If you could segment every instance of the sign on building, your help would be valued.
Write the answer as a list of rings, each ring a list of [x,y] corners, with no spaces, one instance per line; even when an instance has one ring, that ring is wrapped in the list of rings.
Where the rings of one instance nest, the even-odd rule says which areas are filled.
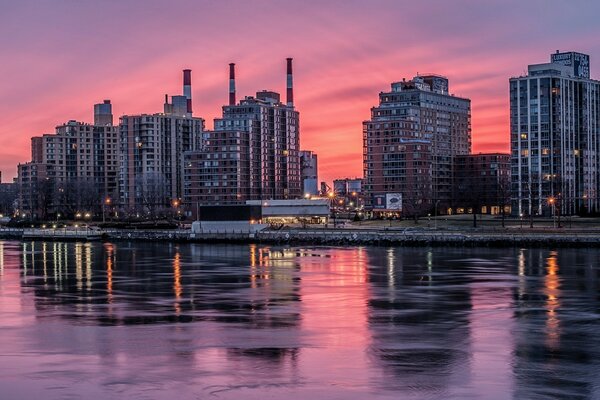
[[[590,74],[590,68],[589,55],[584,54],[575,52],[568,52],[566,53],[555,53],[551,55],[551,62],[557,64],[572,67],[574,76],[579,77],[585,78],[589,78]]]
[[[386,196],[386,209],[392,211],[402,211],[402,194],[400,193],[387,193]]]

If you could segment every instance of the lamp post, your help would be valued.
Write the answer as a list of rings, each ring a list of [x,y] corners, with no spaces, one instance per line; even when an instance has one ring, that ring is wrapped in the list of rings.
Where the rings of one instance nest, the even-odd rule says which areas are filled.
[[[106,197],[106,198],[103,205],[102,210],[102,218],[104,224],[105,222],[105,217],[106,207],[109,207],[111,203],[111,199],[110,197]]]
[[[180,203],[179,199],[174,199],[172,202],[172,206],[174,207],[175,213],[175,217],[176,219],[179,215],[179,211],[178,208],[180,204]]]
[[[523,224],[523,213],[520,213],[519,218],[520,216],[520,227],[522,230]]]
[[[554,218],[554,209],[556,201],[557,200],[553,197],[551,197],[548,200],[548,204],[549,202],[552,207],[552,228],[556,228],[556,222]]]
[[[441,200],[436,200],[434,210],[434,229],[437,230],[437,211],[438,205],[440,201]]]

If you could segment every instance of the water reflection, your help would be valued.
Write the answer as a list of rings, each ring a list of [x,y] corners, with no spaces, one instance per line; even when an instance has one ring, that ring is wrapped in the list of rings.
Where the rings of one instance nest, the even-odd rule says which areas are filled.
[[[521,398],[596,398],[600,395],[597,376],[600,341],[597,334],[599,302],[598,250],[549,250],[521,250],[526,278],[519,286],[515,298],[514,316],[519,323],[513,335],[516,342],[514,351],[515,359],[513,370],[516,379],[515,396]]]
[[[249,270],[238,267],[236,260],[246,258],[255,250],[251,248],[241,252],[237,247],[232,254],[225,245],[224,251],[215,253],[215,248],[201,248],[188,246],[153,244],[139,247],[131,244],[52,243],[34,242],[23,244],[23,284],[34,289],[37,303],[42,310],[48,302],[54,307],[62,307],[60,317],[76,319],[82,323],[127,324],[141,324],[167,322],[187,322],[208,320],[250,324],[254,326],[292,326],[297,324],[299,315],[296,310],[275,313],[271,311],[290,303],[297,302],[299,278],[296,273],[295,253],[272,252],[267,248],[259,248],[260,260]],[[254,289],[248,296],[239,296],[239,291],[248,285]],[[112,304],[110,319],[103,311],[105,304]],[[68,269],[68,259],[74,260],[74,272]]]
[[[0,382],[10,376],[14,386],[3,387],[6,398],[30,398],[49,391],[51,397],[140,398],[151,390],[154,398],[264,398],[266,392],[274,397],[363,399],[368,398],[599,398],[600,320],[600,250],[393,248],[369,247],[344,248],[249,245],[199,245],[163,243],[118,243],[0,242],[0,327],[4,333],[0,346]]]
[[[463,379],[462,372],[470,359],[468,354],[470,330],[468,319],[472,305],[469,285],[471,278],[460,272],[464,267],[460,261],[454,261],[448,252],[433,254],[432,250],[398,248],[385,251],[371,250],[368,255],[370,291],[368,324],[373,340],[370,351],[382,364],[384,377],[375,384],[384,386],[389,390],[431,395],[445,393],[450,386]],[[443,261],[436,257],[443,257],[444,263],[452,263],[455,274],[436,273],[435,265]]]

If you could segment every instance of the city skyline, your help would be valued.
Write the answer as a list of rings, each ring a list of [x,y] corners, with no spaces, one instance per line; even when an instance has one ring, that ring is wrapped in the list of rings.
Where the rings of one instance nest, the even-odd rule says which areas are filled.
[[[330,182],[337,177],[362,175],[362,121],[367,120],[380,92],[387,90],[389,83],[425,73],[437,73],[450,78],[450,93],[472,99],[473,152],[509,151],[509,113],[508,78],[525,74],[523,60],[542,63],[556,49],[589,53],[592,59],[591,78],[599,76],[594,61],[600,47],[594,40],[600,29],[593,26],[594,10],[600,11],[600,6],[586,1],[583,8],[560,2],[505,2],[481,5],[467,1],[450,4],[431,1],[420,7],[382,1],[366,4],[355,2],[312,2],[277,4],[267,1],[248,4],[233,1],[214,3],[173,2],[168,6],[158,2],[99,3],[49,2],[6,4],[0,20],[6,32],[0,43],[8,61],[0,65],[2,80],[0,130],[0,169],[5,183],[16,175],[16,164],[27,161],[30,154],[30,138],[54,131],[54,127],[72,119],[92,123],[89,106],[110,98],[116,115],[160,112],[164,94],[179,92],[181,68],[193,69],[194,115],[212,122],[228,99],[228,63],[236,62],[238,98],[252,95],[263,88],[285,94],[284,57],[295,57],[295,104],[301,115],[301,148],[315,151],[319,156],[319,178]],[[143,26],[130,21],[144,20]],[[535,10],[537,19],[529,17]]]

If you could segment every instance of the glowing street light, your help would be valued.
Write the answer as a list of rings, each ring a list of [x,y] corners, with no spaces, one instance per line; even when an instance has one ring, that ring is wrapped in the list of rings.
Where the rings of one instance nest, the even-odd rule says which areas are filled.
[[[553,196],[549,197],[548,202],[552,207],[552,214],[553,228],[556,228],[555,213],[555,204],[556,200]]]

